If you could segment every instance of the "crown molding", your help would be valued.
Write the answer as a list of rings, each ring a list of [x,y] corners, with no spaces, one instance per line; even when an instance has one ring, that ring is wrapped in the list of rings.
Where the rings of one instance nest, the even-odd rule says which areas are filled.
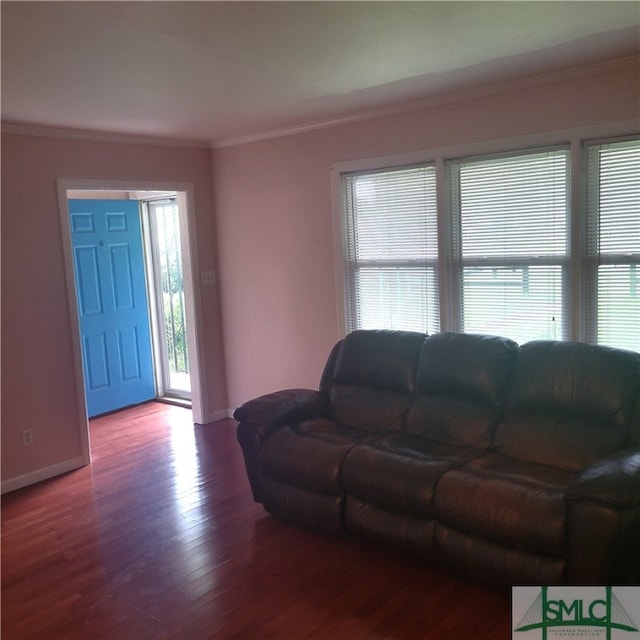
[[[183,139],[110,132],[61,128],[6,122],[1,122],[1,133],[6,134],[76,140],[96,142],[103,142],[181,148],[207,149],[211,145],[205,140],[187,140]]]
[[[544,85],[564,82],[588,76],[636,68],[640,67],[640,56],[629,56],[623,58],[577,67],[534,75],[503,82],[485,85],[468,89],[443,93],[418,99],[329,119],[265,131],[250,135],[219,139],[211,142],[212,149],[234,146],[276,138],[310,132],[321,129],[400,114],[406,112],[472,100],[495,95],[504,94]]]

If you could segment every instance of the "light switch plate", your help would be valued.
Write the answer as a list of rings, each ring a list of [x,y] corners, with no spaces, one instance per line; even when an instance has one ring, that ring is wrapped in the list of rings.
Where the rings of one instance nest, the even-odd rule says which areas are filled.
[[[204,271],[200,273],[201,281],[201,285],[212,285],[216,283],[216,273],[213,269],[208,271]]]

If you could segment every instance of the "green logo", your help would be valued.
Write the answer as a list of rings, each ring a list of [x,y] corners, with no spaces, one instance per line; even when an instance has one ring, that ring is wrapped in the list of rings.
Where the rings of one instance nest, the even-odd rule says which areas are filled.
[[[562,628],[569,629],[573,627],[596,628],[606,630],[606,639],[611,640],[611,633],[613,629],[617,629],[628,632],[639,632],[638,627],[629,614],[624,608],[614,593],[612,587],[606,587],[603,598],[582,599],[578,598],[571,600],[549,598],[548,587],[542,587],[541,592],[519,622],[514,631],[521,632],[537,629],[542,629],[542,640],[547,640],[547,632],[549,628]]]

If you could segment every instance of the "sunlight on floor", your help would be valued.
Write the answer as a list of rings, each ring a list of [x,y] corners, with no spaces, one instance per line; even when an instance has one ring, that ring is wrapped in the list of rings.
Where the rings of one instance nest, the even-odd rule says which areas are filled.
[[[172,457],[171,462],[175,472],[174,480],[176,525],[179,532],[176,538],[181,547],[186,574],[192,574],[210,561],[211,551],[210,545],[203,544],[206,515],[203,510],[204,495],[199,480],[199,462],[191,410],[178,409],[170,418]]]

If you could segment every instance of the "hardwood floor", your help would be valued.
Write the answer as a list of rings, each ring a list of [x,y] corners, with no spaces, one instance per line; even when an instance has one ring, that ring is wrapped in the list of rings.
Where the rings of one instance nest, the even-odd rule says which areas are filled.
[[[163,639],[233,638],[432,639],[472,640],[510,638],[510,595],[461,581],[413,557],[357,540],[331,538],[275,520],[252,501],[232,420],[193,428],[189,409],[153,403],[91,421],[93,465],[2,497],[2,639]]]

